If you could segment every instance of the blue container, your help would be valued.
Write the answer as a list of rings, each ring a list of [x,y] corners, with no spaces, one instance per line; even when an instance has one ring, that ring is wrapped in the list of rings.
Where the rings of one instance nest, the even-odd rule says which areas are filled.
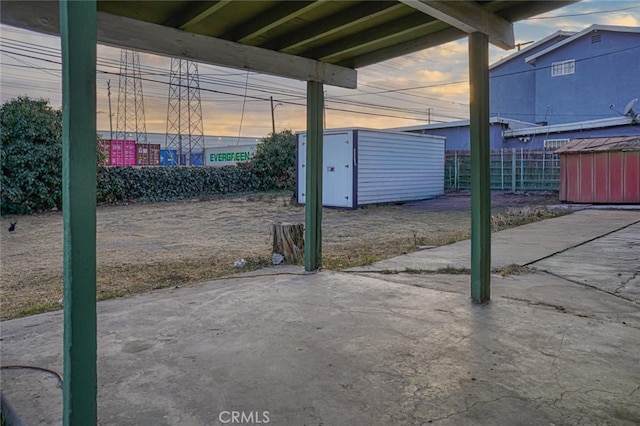
[[[204,164],[204,158],[202,153],[193,154],[193,152],[190,156],[190,163],[188,163],[192,166],[203,166]]]
[[[178,166],[177,150],[173,150],[161,149],[160,152],[160,165],[163,166]]]

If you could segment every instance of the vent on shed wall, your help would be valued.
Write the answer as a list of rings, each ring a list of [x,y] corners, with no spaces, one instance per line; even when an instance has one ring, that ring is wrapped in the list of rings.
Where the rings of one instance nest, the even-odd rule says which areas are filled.
[[[601,42],[601,34],[591,35],[591,43],[597,43]]]

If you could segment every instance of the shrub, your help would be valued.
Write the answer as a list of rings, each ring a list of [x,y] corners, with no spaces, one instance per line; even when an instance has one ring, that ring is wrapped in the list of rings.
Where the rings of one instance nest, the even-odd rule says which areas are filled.
[[[0,160],[2,170],[1,193],[2,214],[11,213],[23,214],[55,207],[61,205],[61,190],[62,146],[61,142],[62,128],[61,112],[51,108],[46,100],[35,100],[20,97],[7,102],[0,107],[0,131],[1,137]]]
[[[243,166],[250,169],[256,178],[255,184],[258,190],[269,190],[280,189],[293,190],[295,185],[295,171],[296,149],[295,135],[290,130],[286,130],[279,133],[273,133],[262,139],[257,148],[255,155]]]
[[[0,158],[2,173],[1,182],[1,214],[26,214],[61,206],[62,196],[62,112],[50,107],[47,100],[37,100],[26,97],[20,97],[7,102],[0,107],[0,133],[1,137]],[[100,148],[101,138],[97,134],[97,164],[102,166],[106,157]]]

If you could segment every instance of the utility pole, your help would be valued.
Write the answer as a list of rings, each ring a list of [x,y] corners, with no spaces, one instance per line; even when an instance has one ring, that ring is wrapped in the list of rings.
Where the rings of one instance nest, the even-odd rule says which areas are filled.
[[[274,105],[273,101],[273,97],[271,95],[270,99],[271,107],[272,128],[272,134],[274,134],[276,133],[275,124],[275,109],[279,106],[283,106],[283,104],[279,102]]]
[[[108,80],[107,83],[108,96],[109,110],[109,115],[110,135],[110,139],[113,140],[113,126],[112,119],[113,115],[112,112],[111,99],[110,80]]]
[[[516,46],[518,51],[520,51],[522,46],[523,46],[534,43],[534,41],[526,41],[528,42],[517,43]]]
[[[275,135],[275,122],[273,98],[273,96],[270,96],[271,111],[272,125],[272,134]]]
[[[427,116],[428,124],[431,124],[431,114],[432,108],[428,108],[427,111]]]

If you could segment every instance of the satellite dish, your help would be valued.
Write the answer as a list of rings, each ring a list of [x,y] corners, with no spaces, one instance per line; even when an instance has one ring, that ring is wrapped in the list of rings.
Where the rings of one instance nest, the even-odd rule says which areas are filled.
[[[635,115],[635,113],[633,110],[634,105],[638,102],[638,98],[634,98],[626,105],[623,111],[623,115],[625,116],[630,115]]]

